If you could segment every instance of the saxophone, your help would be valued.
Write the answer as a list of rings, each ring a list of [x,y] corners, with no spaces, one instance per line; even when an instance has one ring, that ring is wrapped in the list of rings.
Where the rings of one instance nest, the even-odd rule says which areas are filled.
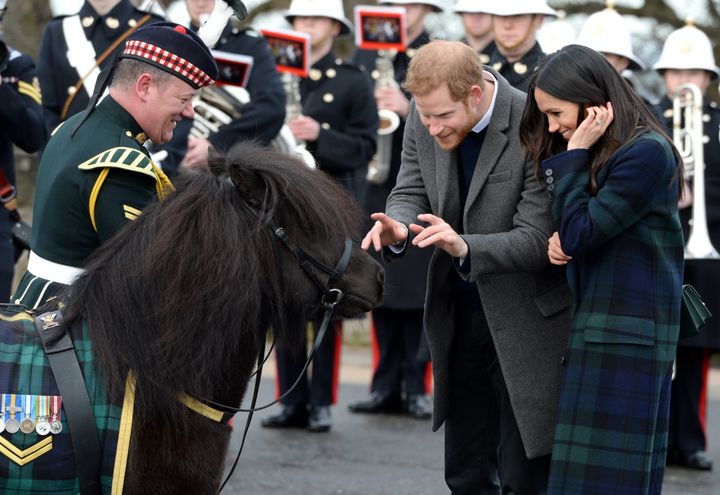
[[[286,95],[286,117],[285,124],[281,130],[279,136],[282,136],[287,148],[280,151],[283,151],[289,154],[295,153],[301,158],[304,164],[311,168],[316,168],[316,162],[313,156],[306,148],[306,142],[296,139],[287,126],[288,122],[302,114],[302,110],[299,86],[299,79],[294,75],[287,73],[282,73],[282,80]]]
[[[399,126],[400,119],[396,112],[381,108],[378,112],[379,120],[377,149],[375,154],[369,163],[367,178],[368,182],[378,185],[384,184],[387,180],[390,172],[392,152],[392,135]],[[379,75],[375,83],[375,87],[399,87],[394,77],[393,61],[396,54],[396,50],[379,50],[375,65]]]

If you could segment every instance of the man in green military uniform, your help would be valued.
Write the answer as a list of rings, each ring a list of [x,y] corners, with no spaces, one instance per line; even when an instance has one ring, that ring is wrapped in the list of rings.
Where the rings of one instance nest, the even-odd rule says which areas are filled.
[[[111,237],[129,220],[134,220],[153,198],[162,198],[172,187],[162,171],[154,165],[144,144],[148,139],[155,143],[164,143],[171,139],[177,123],[183,118],[194,117],[191,100],[199,88],[212,84],[217,76],[217,67],[208,49],[196,34],[173,23],[157,23],[137,30],[128,39],[110,71],[103,75],[86,111],[72,117],[55,129],[41,161],[36,184],[30,257],[27,270],[12,300],[32,308],[38,307],[81,274],[84,261],[100,245]],[[95,103],[113,74],[108,96],[95,108]]]

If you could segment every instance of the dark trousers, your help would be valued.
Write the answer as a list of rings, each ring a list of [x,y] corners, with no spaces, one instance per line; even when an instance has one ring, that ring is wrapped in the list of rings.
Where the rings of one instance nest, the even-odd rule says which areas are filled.
[[[702,348],[678,347],[676,355],[676,369],[671,391],[670,423],[669,427],[668,450],[679,450],[691,452],[706,450],[706,438],[704,420],[710,352]]]
[[[450,357],[450,408],[445,423],[445,480],[453,494],[545,494],[548,479],[550,455],[531,460],[527,459],[493,343],[482,309],[458,304],[456,308],[455,331]]]
[[[374,370],[371,391],[401,396],[403,383],[407,395],[426,394],[425,379],[426,363],[418,361],[418,350],[423,330],[423,308],[406,310],[377,308],[372,312],[373,327],[377,344],[379,357],[376,369]]]
[[[295,389],[281,402],[286,405],[298,405],[327,406],[336,402],[337,395],[342,322],[336,322],[330,324],[323,340],[311,364],[311,376],[303,375]],[[280,395],[285,394],[300,376],[306,360],[306,353],[291,352],[287,349],[278,347],[276,351],[278,375],[278,389]],[[313,332],[318,331],[313,324]]]

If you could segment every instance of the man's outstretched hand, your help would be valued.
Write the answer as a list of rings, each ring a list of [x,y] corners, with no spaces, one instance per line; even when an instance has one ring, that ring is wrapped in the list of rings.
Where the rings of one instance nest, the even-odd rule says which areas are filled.
[[[383,246],[387,246],[393,244],[401,244],[406,241],[408,234],[408,228],[403,224],[393,219],[384,213],[373,213],[370,218],[376,222],[371,229],[366,235],[362,241],[361,245],[362,249],[367,251],[372,243],[375,250],[379,252]]]

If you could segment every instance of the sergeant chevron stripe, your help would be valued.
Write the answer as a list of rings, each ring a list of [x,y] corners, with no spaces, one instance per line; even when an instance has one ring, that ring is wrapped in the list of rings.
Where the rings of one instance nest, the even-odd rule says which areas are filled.
[[[126,218],[130,220],[134,220],[141,214],[141,210],[138,209],[125,204],[123,204],[123,208],[124,212]]]
[[[0,454],[4,455],[10,460],[18,465],[22,466],[34,460],[40,456],[52,450],[52,437],[47,437],[29,448],[22,450],[14,445],[4,437],[0,436]]]
[[[40,104],[42,103],[41,94],[38,88],[37,88],[31,84],[21,80],[18,83],[18,92],[27,96],[33,99],[36,103]]]

